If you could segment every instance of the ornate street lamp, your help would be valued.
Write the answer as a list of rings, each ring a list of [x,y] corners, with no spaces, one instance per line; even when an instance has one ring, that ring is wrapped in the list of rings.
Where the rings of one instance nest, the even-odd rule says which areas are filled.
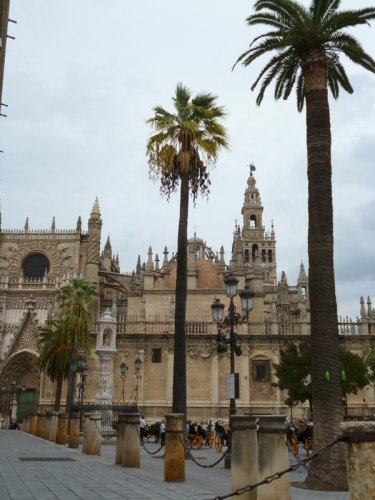
[[[248,315],[252,308],[253,298],[254,295],[247,286],[240,294],[242,310],[245,314],[243,316],[236,312],[236,308],[233,299],[237,294],[237,289],[238,281],[234,276],[230,275],[224,279],[227,292],[227,296],[231,299],[228,310],[228,315],[224,318],[224,306],[219,299],[214,299],[211,305],[213,320],[217,323],[218,329],[217,341],[218,341],[217,353],[223,353],[227,352],[227,345],[230,344],[230,374],[226,376],[226,388],[228,388],[228,393],[230,401],[229,414],[229,421],[231,426],[231,417],[236,414],[236,400],[239,396],[239,377],[235,370],[235,356],[242,355],[241,347],[237,344],[238,336],[234,330],[240,324],[248,321]],[[228,453],[225,463],[226,468],[230,468],[230,457]]]
[[[70,432],[71,409],[74,403],[75,382],[76,378],[77,366],[77,360],[70,351],[70,362],[68,378],[68,387],[67,402],[68,406],[67,410],[68,418],[68,431]]]
[[[120,371],[122,382],[122,393],[121,393],[123,404],[125,401],[125,391],[124,387],[126,375],[126,373],[128,369],[128,367],[125,362],[122,362],[120,365]]]
[[[79,410],[80,428],[81,432],[83,428],[83,403],[85,386],[85,382],[88,372],[88,365],[86,357],[82,355],[80,355],[77,362],[76,366],[76,370],[80,376],[80,380],[78,385],[79,395]]]
[[[139,379],[141,376],[142,361],[138,356],[135,360],[136,387],[136,405],[138,408],[138,399],[139,383]]]

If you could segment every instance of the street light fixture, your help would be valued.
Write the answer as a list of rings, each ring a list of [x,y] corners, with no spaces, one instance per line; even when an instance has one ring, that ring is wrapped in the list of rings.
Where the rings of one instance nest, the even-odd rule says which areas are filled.
[[[230,373],[226,380],[230,402],[229,413],[229,421],[231,427],[231,417],[236,414],[236,398],[239,397],[239,378],[235,371],[235,355],[238,356],[242,355],[241,347],[237,344],[238,336],[234,330],[240,324],[248,321],[248,315],[252,308],[254,294],[247,287],[239,294],[241,299],[241,304],[244,315],[240,315],[236,310],[233,299],[237,294],[237,289],[238,281],[234,276],[230,275],[224,279],[227,292],[227,296],[231,299],[228,310],[228,315],[224,318],[224,306],[219,299],[215,299],[211,305],[213,320],[217,323],[218,329],[217,341],[218,341],[217,353],[223,353],[227,352],[227,345],[230,344]],[[230,467],[230,456],[226,461],[226,468]]]
[[[80,431],[82,431],[83,425],[83,402],[85,386],[85,382],[88,372],[88,365],[86,357],[82,355],[80,355],[76,364],[76,370],[80,376],[80,380],[78,385],[79,395],[79,409],[80,427]]]
[[[141,373],[142,361],[138,356],[135,360],[135,364],[136,380],[136,405],[138,408],[138,399],[139,381],[140,376],[141,378]]]
[[[74,405],[75,391],[75,384],[77,368],[77,362],[76,358],[71,350],[70,355],[70,359],[68,379],[68,388],[67,401],[68,409],[67,407],[68,419],[68,429],[70,433],[70,426],[71,414],[72,406]]]
[[[128,369],[128,367],[125,362],[122,362],[120,365],[120,370],[122,382],[122,390],[121,395],[123,403],[125,402],[125,390],[124,386],[125,382],[126,373]]]

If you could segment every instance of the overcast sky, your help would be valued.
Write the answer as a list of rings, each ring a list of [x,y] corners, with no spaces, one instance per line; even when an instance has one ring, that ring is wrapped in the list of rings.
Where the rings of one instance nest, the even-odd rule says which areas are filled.
[[[3,229],[22,229],[28,216],[30,229],[48,229],[55,215],[57,229],[73,229],[80,214],[85,228],[94,200],[98,195],[103,221],[103,246],[109,234],[114,254],[118,252],[122,272],[131,272],[135,267],[138,254],[146,261],[149,244],[161,259],[164,246],[176,252],[179,194],[173,195],[169,203],[159,194],[159,184],[149,181],[145,149],[149,130],[145,122],[156,104],[172,109],[171,99],[178,81],[184,83],[195,93],[203,90],[215,93],[229,114],[225,122],[230,136],[230,151],[223,153],[211,175],[212,185],[209,200],[199,198],[195,210],[191,204],[189,219],[189,237],[196,232],[216,253],[223,244],[229,262],[233,231],[236,219],[242,225],[241,209],[251,161],[257,166],[255,174],[264,209],[263,221],[267,231],[274,219],[277,242],[278,280],[283,269],[291,285],[296,284],[301,260],[307,265],[307,195],[305,115],[297,113],[295,95],[287,101],[274,101],[272,87],[259,108],[255,104],[255,95],[249,89],[267,58],[248,68],[239,66],[232,72],[232,64],[261,29],[250,29],[244,21],[252,11],[253,2],[246,0],[191,0],[187,2],[176,0],[11,0],[10,15],[18,24],[9,23],[9,32],[16,40],[8,39],[3,94],[7,117],[0,120],[0,149],[5,150],[0,159],[0,191]],[[342,93],[338,101],[330,102],[333,142],[333,182],[335,225],[335,264],[339,315],[359,315],[359,296],[375,295],[374,249],[375,245],[375,130],[375,76],[343,60],[355,90],[353,95]],[[370,55],[375,55],[375,25],[356,28],[355,34]],[[374,1],[343,0],[342,9],[372,6]]]

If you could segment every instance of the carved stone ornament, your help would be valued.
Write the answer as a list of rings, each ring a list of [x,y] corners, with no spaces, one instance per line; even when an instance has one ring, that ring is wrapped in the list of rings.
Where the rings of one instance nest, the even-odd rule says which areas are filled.
[[[6,269],[10,276],[18,276],[22,274],[21,266],[24,259],[29,253],[40,252],[46,254],[50,262],[50,275],[54,276],[70,269],[71,269],[70,261],[72,260],[72,256],[67,253],[68,247],[60,242],[55,240],[55,241],[38,239],[39,240],[28,240],[20,241],[12,246],[12,252],[7,252],[2,260],[0,269],[2,268]]]

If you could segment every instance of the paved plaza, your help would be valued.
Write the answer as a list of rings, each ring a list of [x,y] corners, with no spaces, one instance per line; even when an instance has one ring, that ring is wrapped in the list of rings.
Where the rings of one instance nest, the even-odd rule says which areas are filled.
[[[127,469],[114,464],[115,458],[115,446],[111,444],[103,445],[101,457],[83,455],[80,451],[46,441],[20,431],[12,430],[0,430],[0,500],[60,499],[64,500],[83,499],[87,500],[148,499],[183,499],[210,500],[218,496],[230,493],[230,471],[224,468],[223,462],[213,468],[200,468],[191,460],[186,460],[186,479],[184,483],[164,483],[164,462],[159,451],[156,455],[151,455],[141,448],[141,469]],[[320,492],[292,488],[292,500],[349,500],[349,493]],[[200,450],[193,450],[193,456],[201,463],[207,466],[217,460],[218,455],[207,446]],[[299,469],[291,474],[291,481],[302,481],[305,474],[303,470]],[[154,443],[146,443],[147,449],[154,452],[160,447]]]

